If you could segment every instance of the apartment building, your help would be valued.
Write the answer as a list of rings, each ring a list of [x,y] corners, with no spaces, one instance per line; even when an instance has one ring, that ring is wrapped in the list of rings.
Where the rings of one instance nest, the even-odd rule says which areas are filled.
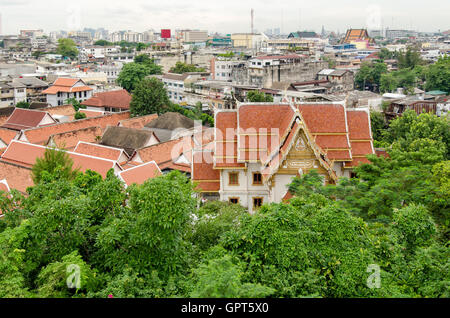
[[[4,107],[13,106],[20,102],[27,102],[27,93],[26,86],[22,84],[18,83],[10,82],[6,83],[0,83],[0,107]]]

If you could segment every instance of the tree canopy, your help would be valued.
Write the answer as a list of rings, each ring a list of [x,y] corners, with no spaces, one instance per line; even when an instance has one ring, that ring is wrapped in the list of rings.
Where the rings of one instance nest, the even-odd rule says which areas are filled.
[[[171,68],[169,72],[172,73],[181,74],[191,72],[204,72],[206,71],[205,68],[199,68],[194,65],[181,62],[177,62],[175,66]]]
[[[302,297],[357,298],[373,297],[448,298],[450,275],[449,233],[450,173],[448,120],[429,114],[418,115],[407,111],[403,116],[391,122],[388,128],[381,121],[376,126],[377,137],[385,144],[389,157],[369,156],[370,163],[356,167],[356,178],[341,178],[338,184],[324,185],[323,177],[315,170],[293,179],[288,188],[293,198],[282,203],[265,204],[253,215],[240,205],[223,202],[202,202],[196,195],[195,185],[181,172],[172,172],[127,188],[111,169],[105,178],[92,171],[74,172],[64,152],[51,150],[33,167],[39,177],[25,195],[14,190],[8,194],[0,193],[0,209],[4,215],[0,221],[0,297],[59,297],[128,298],[231,297],[235,298],[264,297],[297,298]],[[378,276],[379,284],[373,284],[372,275]]]
[[[159,114],[163,113],[168,106],[170,102],[165,88],[163,83],[159,80],[155,78],[146,78],[137,83],[133,91],[132,98],[130,105],[130,109],[132,116],[143,116],[151,114]]]

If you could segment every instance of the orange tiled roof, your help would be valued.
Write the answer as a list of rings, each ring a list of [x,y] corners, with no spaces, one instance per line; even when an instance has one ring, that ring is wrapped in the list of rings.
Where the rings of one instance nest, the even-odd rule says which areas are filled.
[[[82,154],[107,159],[120,162],[128,159],[127,155],[125,154],[123,149],[115,148],[97,144],[84,142],[80,141],[76,147],[72,152]]]
[[[5,179],[8,183],[10,189],[14,189],[23,193],[26,193],[26,189],[34,185],[31,175],[31,168],[24,167],[13,163],[4,162],[0,160],[0,179]]]
[[[100,127],[105,130],[109,126],[117,126],[120,121],[129,118],[130,115],[129,112],[123,112],[121,113],[116,113],[100,117],[94,118],[89,118],[81,120],[65,123],[61,123],[49,126],[26,130],[21,134],[20,140],[27,141],[31,143],[42,145],[46,144],[50,136],[67,132],[93,127]]]
[[[11,142],[6,151],[2,154],[1,161],[15,164],[27,168],[31,168],[35,163],[38,158],[42,158],[47,148],[42,146],[16,141]],[[94,171],[102,175],[102,177],[106,177],[108,170],[116,168],[122,170],[115,161],[76,153],[68,152],[68,154],[73,161],[73,168],[83,171],[90,170]]]
[[[113,108],[128,109],[130,108],[131,96],[127,91],[123,89],[123,90],[112,91],[108,92],[97,93],[91,98],[81,103],[83,105],[93,107],[108,107]]]
[[[9,144],[12,140],[18,136],[19,132],[14,130],[4,129],[6,128],[0,128],[0,141],[1,139],[4,143]]]
[[[136,151],[136,153],[131,160],[135,160],[138,158],[145,163],[154,161],[162,170],[166,169],[170,169],[179,170],[185,172],[189,170],[190,173],[190,166],[179,165],[181,164],[175,165],[174,161],[178,159],[181,155],[185,155],[185,156],[189,161],[192,155],[193,143],[191,138],[187,137],[162,143],[158,144],[145,148],[140,149]]]
[[[212,164],[213,156],[213,152],[194,152],[193,156],[192,169],[192,179],[198,182],[197,189],[202,192],[216,192],[220,191],[220,171],[214,169],[214,165]]]
[[[119,124],[120,127],[123,127],[137,129],[143,129],[146,125],[150,123],[154,120],[158,118],[158,114],[151,114],[153,115],[149,115],[140,117],[131,118],[126,120],[121,121]]]
[[[26,109],[16,108],[6,122],[2,127],[15,130],[21,130],[28,129],[40,126],[40,124],[47,115],[53,123],[57,123],[48,113],[43,111]]]
[[[71,151],[76,147],[79,142],[83,142],[94,143],[98,141],[101,137],[104,131],[98,126],[96,127],[90,127],[61,133],[50,136],[48,141],[45,145],[51,145],[55,146],[60,149],[63,149]]]
[[[121,171],[118,175],[121,180],[124,181],[127,186],[131,186],[132,184],[136,184],[140,185],[144,183],[148,180],[162,175],[161,170],[155,162],[148,162],[150,163],[143,164],[136,167],[131,168],[127,170]]]
[[[373,146],[373,142],[371,128],[370,117],[370,113],[368,109],[360,109],[348,109],[347,113],[349,132],[353,161],[345,165],[346,168],[353,168],[357,166],[362,163],[370,163],[366,156],[370,154],[375,154],[375,150]]]
[[[79,112],[86,114],[86,118],[93,118],[97,117],[104,116],[105,112],[101,111],[95,111],[83,109],[80,109]]]

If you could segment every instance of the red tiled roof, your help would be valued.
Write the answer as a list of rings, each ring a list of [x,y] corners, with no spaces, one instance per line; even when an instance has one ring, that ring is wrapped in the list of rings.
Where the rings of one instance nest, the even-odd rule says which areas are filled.
[[[6,162],[0,161],[0,179],[6,179],[10,188],[10,189],[14,189],[23,193],[26,193],[26,189],[34,185],[31,175],[31,168],[27,168],[22,166]]]
[[[130,94],[125,90],[119,90],[107,92],[97,93],[91,98],[81,103],[83,105],[93,107],[105,107],[125,109],[129,109],[131,100],[132,98]]]
[[[97,117],[104,116],[105,112],[101,111],[95,111],[83,109],[80,109],[79,112],[84,113],[86,116],[86,118],[93,118]]]
[[[137,150],[135,156],[130,160],[134,160],[139,157],[144,163],[154,161],[162,170],[173,167],[183,169],[182,171],[187,169],[180,164],[180,167],[174,166],[174,161],[184,154],[189,161],[191,158],[191,152],[193,148],[193,143],[191,138],[187,137],[162,143],[158,144],[145,148]]]
[[[80,141],[76,147],[72,152],[82,154],[107,159],[117,161],[127,160],[128,158],[125,153],[123,149],[115,148],[102,145],[84,142]]]
[[[0,129],[0,141],[1,139],[4,143],[8,144],[20,133],[16,132],[18,131],[1,128]]]
[[[39,126],[43,119],[47,116],[55,123],[57,122],[47,112],[35,110],[16,108],[7,121],[2,127],[5,128],[17,130],[21,130],[33,128]]]
[[[158,114],[154,114],[150,115],[138,117],[137,117],[121,121],[119,124],[120,127],[124,127],[136,129],[143,129],[145,126],[153,121],[158,118]]]
[[[150,163],[143,164],[129,169],[124,171],[122,171],[118,174],[121,179],[125,182],[127,186],[131,186],[132,184],[136,184],[140,185],[144,183],[148,180],[162,175],[161,170],[155,162],[148,162]]]
[[[9,192],[10,190],[9,186],[6,179],[2,179],[4,180],[0,180],[0,192]],[[1,215],[1,210],[0,213]]]
[[[129,112],[123,112],[121,113],[116,113],[100,117],[94,118],[89,118],[81,120],[66,123],[62,123],[28,130],[25,130],[21,136],[21,140],[30,142],[31,143],[43,145],[46,144],[50,136],[67,132],[93,127],[100,127],[105,130],[109,126],[117,126],[121,120],[128,119],[130,115]]]
[[[71,131],[61,133],[50,136],[48,141],[45,145],[55,146],[60,149],[63,149],[71,151],[76,147],[79,142],[83,142],[94,143],[101,139],[102,133],[103,135],[103,130],[99,127],[89,127],[82,129]]]
[[[47,148],[42,146],[17,141],[13,141],[1,157],[1,161],[16,164],[30,169],[35,163],[38,158],[42,158]],[[79,169],[82,171],[91,170],[99,173],[102,177],[106,177],[108,171],[116,167],[120,169],[118,165],[115,161],[105,159],[91,156],[68,152],[68,154],[73,161],[73,169]]]

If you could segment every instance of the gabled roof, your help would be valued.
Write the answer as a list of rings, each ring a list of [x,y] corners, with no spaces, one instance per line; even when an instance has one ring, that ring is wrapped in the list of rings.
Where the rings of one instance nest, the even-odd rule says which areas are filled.
[[[145,125],[146,128],[150,128],[170,130],[181,129],[189,129],[194,128],[194,120],[175,112],[168,112],[151,121],[151,122]]]
[[[89,91],[93,90],[93,89],[86,85],[81,79],[63,78],[58,78],[53,84],[53,85],[48,88],[41,93],[49,95],[54,95],[60,92],[72,93],[75,92]],[[85,85],[82,86],[75,87],[73,87],[79,82],[80,82]]]
[[[354,109],[348,109],[347,112],[349,131],[353,161],[345,164],[345,168],[353,168],[363,163],[370,163],[366,156],[370,154],[376,154],[375,150],[373,146],[373,139],[372,135],[370,117],[370,113],[369,109],[361,108],[356,108]]]
[[[95,118],[89,118],[72,122],[62,123],[57,124],[23,131],[20,137],[20,140],[25,141],[36,144],[45,145],[48,141],[50,136],[57,134],[98,126],[104,129],[108,126],[117,126],[118,122],[125,119],[128,119],[130,115],[129,112],[124,112],[120,113],[116,113],[108,115]]]
[[[6,179],[2,179],[4,180],[0,180],[0,192],[9,192],[10,190],[9,186]],[[0,213],[1,215],[1,210]]]
[[[161,171],[157,164],[153,161],[148,163],[122,171],[118,173],[119,178],[128,186],[135,184],[140,185],[144,183],[148,180],[162,175]]]
[[[124,127],[136,129],[142,129],[153,121],[159,118],[157,114],[153,114],[145,116],[137,117],[121,121],[119,124],[119,127]]]
[[[47,148],[47,147],[27,143],[19,141],[12,141],[5,152],[1,155],[1,161],[15,164],[27,168],[31,168],[36,162],[37,158],[42,158]],[[94,171],[105,177],[110,169],[121,170],[120,166],[115,161],[92,156],[70,152],[66,152],[73,161],[73,168],[83,171],[90,170]]]
[[[97,144],[80,141],[72,152],[76,153],[88,155],[92,156],[111,160],[119,162],[123,162],[128,160],[128,156],[125,154],[123,149],[115,148]]]
[[[31,168],[24,167],[13,163],[6,162],[0,161],[0,179],[5,179],[7,182],[10,189],[14,189],[23,193],[26,193],[26,189],[34,185],[31,175]]]
[[[17,137],[19,133],[17,131],[3,128],[0,128],[0,138],[4,143],[8,145],[13,139]]]
[[[153,132],[145,130],[134,129],[130,128],[114,126],[109,126],[104,133],[100,143],[103,145],[121,148],[126,150],[127,154],[131,156],[136,150],[147,146],[153,136],[155,139],[156,137]]]
[[[33,128],[41,126],[41,122],[43,121],[46,116],[50,122],[57,123],[50,114],[46,112],[42,111],[26,109],[16,108],[6,122],[6,123],[1,127],[20,131],[21,130]]]
[[[214,154],[210,151],[197,151],[193,153],[192,162],[192,178],[197,184],[196,189],[202,192],[220,192],[220,170],[214,169],[212,162]]]
[[[130,109],[131,96],[126,90],[122,89],[122,90],[111,91],[107,92],[97,93],[89,99],[81,103],[81,104],[85,106],[96,107],[106,107],[124,109]]]
[[[94,143],[100,140],[104,130],[97,126],[93,126],[95,127],[90,127],[61,133],[50,136],[48,142],[45,144],[48,146],[54,146],[60,149],[72,150],[76,147],[79,142],[83,142]]]

